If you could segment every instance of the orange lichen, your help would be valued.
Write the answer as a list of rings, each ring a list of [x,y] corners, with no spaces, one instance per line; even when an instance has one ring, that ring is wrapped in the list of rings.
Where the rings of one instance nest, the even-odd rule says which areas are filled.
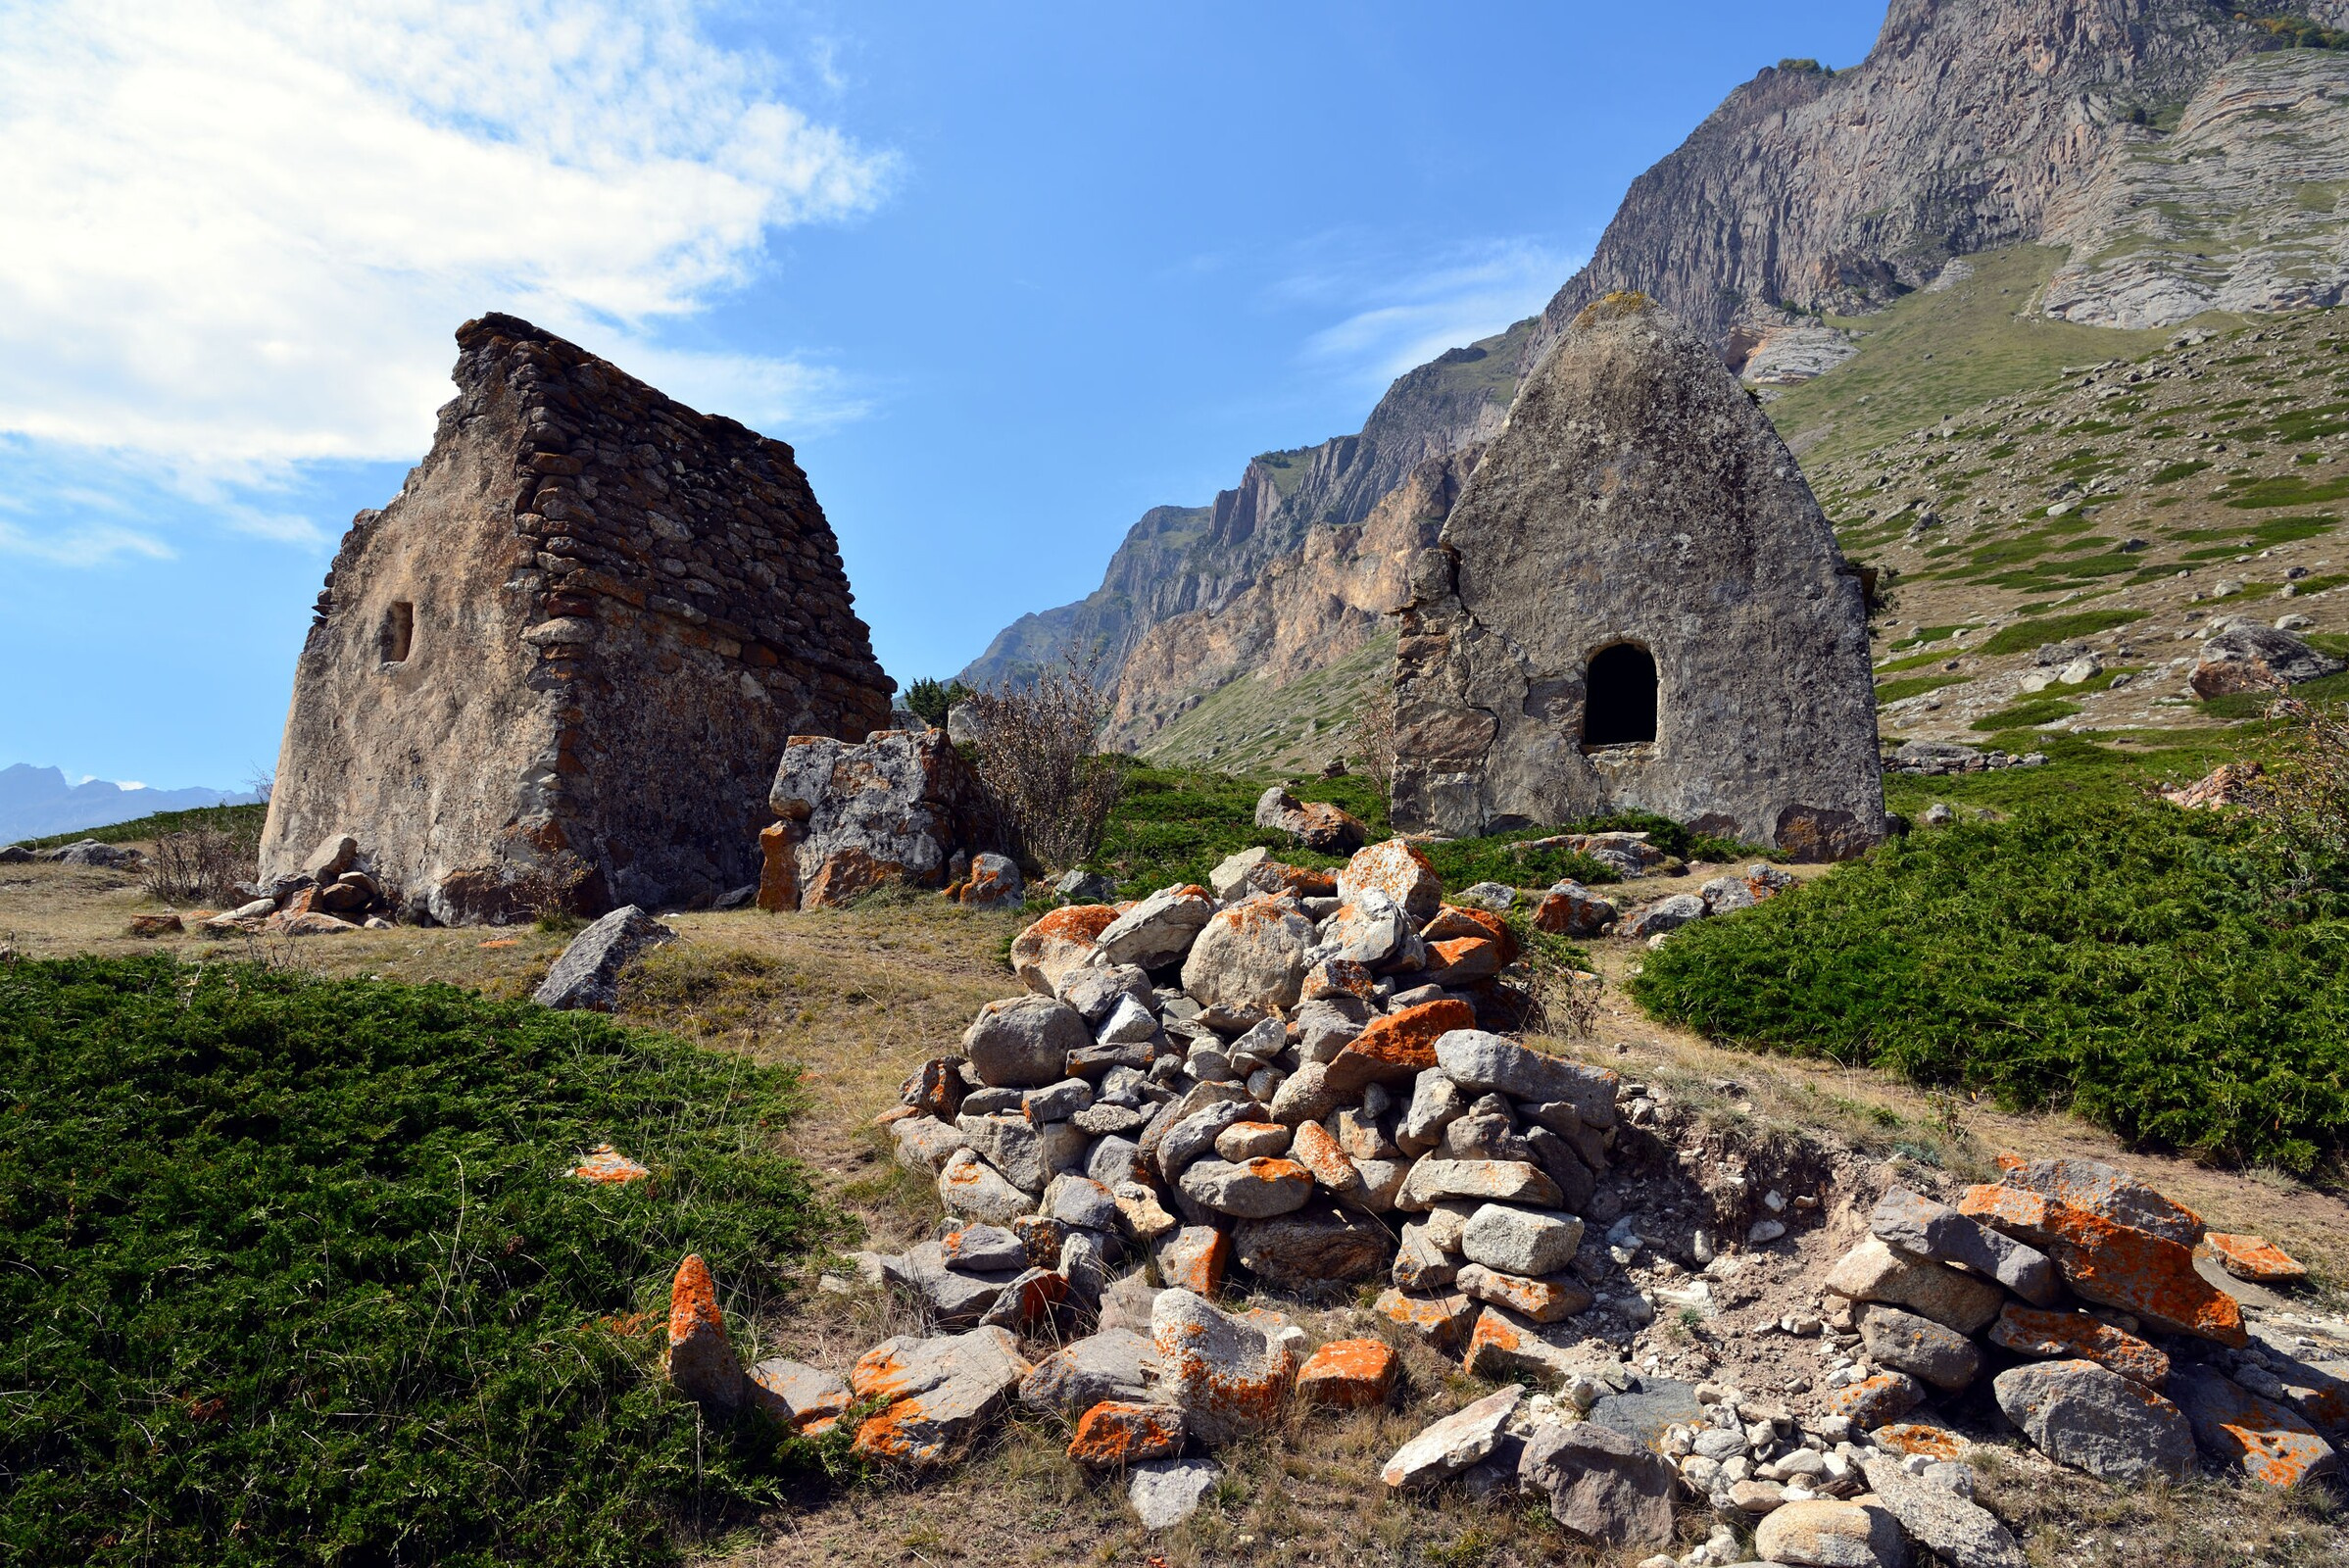
[[[1434,1298],[1412,1297],[1392,1288],[1379,1297],[1373,1308],[1392,1322],[1415,1334],[1421,1341],[1440,1350],[1449,1348],[1470,1326],[1476,1309],[1464,1295],[1454,1294]]]
[[[1399,1080],[1436,1065],[1435,1043],[1448,1031],[1475,1027],[1474,1011],[1467,1003],[1446,998],[1409,1007],[1375,1019],[1332,1061],[1328,1075],[1333,1086],[1343,1086],[1342,1092],[1373,1081]]]
[[[2236,1302],[2196,1274],[2188,1248],[2023,1188],[1979,1184],[1966,1190],[1958,1205],[1960,1212],[2012,1235],[2051,1255],[2075,1293],[2086,1299],[2133,1313],[2169,1331],[2194,1335],[2238,1348],[2249,1342]]]
[[[1297,1394],[1308,1402],[1343,1407],[1368,1407],[1384,1402],[1399,1374],[1399,1362],[1393,1348],[1378,1339],[1349,1339],[1325,1345],[1308,1358],[1297,1376]]]
[[[1462,980],[1488,977],[1497,973],[1505,961],[1501,956],[1501,946],[1487,937],[1451,939],[1430,943],[1428,966],[1431,971],[1440,971],[1446,980]]]
[[[2156,1347],[2082,1313],[2044,1310],[2009,1303],[1989,1330],[1988,1338],[1995,1345],[2033,1356],[2087,1359],[2158,1392],[2166,1386],[2171,1370],[2170,1357]]]
[[[1892,1423],[1875,1429],[1871,1439],[1879,1449],[1902,1455],[1922,1455],[1938,1460],[1954,1460],[1968,1446],[1965,1441],[1945,1429],[1922,1423]]]
[[[1874,1376],[1832,1392],[1827,1398],[1832,1412],[1846,1416],[1864,1429],[1876,1429],[1914,1408],[1920,1394],[1913,1381],[1900,1374],[1885,1373]]]
[[[761,830],[759,840],[762,860],[757,903],[759,908],[772,912],[795,910],[801,906],[801,891],[797,864],[794,823],[778,821]]]
[[[1169,1457],[1180,1451],[1186,1437],[1182,1412],[1174,1406],[1123,1401],[1101,1401],[1081,1415],[1067,1451],[1071,1459],[1092,1468],[1116,1468],[1147,1459]]]
[[[1336,1194],[1348,1194],[1360,1190],[1364,1184],[1360,1172],[1327,1129],[1319,1122],[1306,1121],[1298,1123],[1290,1150],[1290,1157],[1312,1175],[1315,1182]]]
[[[723,1333],[723,1318],[716,1298],[713,1277],[700,1254],[687,1254],[672,1280],[671,1301],[667,1330],[669,1343],[673,1347],[683,1344],[700,1328],[708,1327]]]
[[[603,1184],[624,1185],[648,1177],[650,1172],[648,1167],[618,1152],[610,1143],[595,1146],[580,1163],[566,1173],[575,1179]]]
[[[1159,1254],[1160,1273],[1167,1287],[1185,1289],[1209,1299],[1219,1293],[1230,1255],[1230,1243],[1224,1232],[1203,1227],[1190,1227],[1179,1234]]]
[[[2204,1239],[2227,1272],[2238,1278],[2264,1284],[2299,1283],[2306,1280],[2308,1272],[2305,1265],[2258,1234],[2207,1233]]]
[[[476,944],[479,949],[489,950],[513,948],[517,945],[517,939],[509,938],[486,940]]]

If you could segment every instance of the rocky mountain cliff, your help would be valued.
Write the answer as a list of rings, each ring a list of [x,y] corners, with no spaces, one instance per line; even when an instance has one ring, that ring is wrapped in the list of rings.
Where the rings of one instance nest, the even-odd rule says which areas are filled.
[[[1710,336],[1751,382],[1787,384],[1831,370],[1853,352],[1849,334],[1827,318],[1863,315],[1964,272],[1963,258],[2030,242],[2069,248],[2051,283],[2017,308],[2095,327],[2162,327],[2209,313],[2291,310],[2339,302],[2349,283],[2349,51],[2285,47],[2305,22],[2349,28],[2349,0],[2306,0],[2289,24],[2270,0],[1894,0],[1875,49],[1848,71],[1787,61],[1737,88],[1681,146],[1635,181],[1590,261],[1538,318],[1413,370],[1395,383],[1358,435],[1252,460],[1240,485],[1205,508],[1155,508],[1128,534],[1099,591],[1077,604],[1020,618],[961,674],[975,684],[1008,680],[1070,648],[1099,648],[1119,687],[1113,743],[1139,750],[1242,673],[1322,668],[1366,645],[1351,616],[1376,602],[1374,551],[1313,530],[1360,526],[1421,463],[1457,454],[1498,431],[1515,388],[1582,307],[1612,290],[1648,293]],[[1319,612],[1266,617],[1274,598]]]

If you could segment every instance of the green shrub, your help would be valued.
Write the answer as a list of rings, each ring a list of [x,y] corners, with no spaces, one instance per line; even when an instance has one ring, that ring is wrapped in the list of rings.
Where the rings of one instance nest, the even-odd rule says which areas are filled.
[[[1970,821],[1908,837],[1737,917],[1690,926],[1647,958],[1631,991],[1655,1015],[1740,1045],[1894,1069],[1917,1081],[1987,1093],[2009,1107],[2068,1106],[2135,1143],[2306,1170],[2341,1152],[2349,1124],[2349,928],[2336,907],[2321,918],[2287,922],[2266,893],[2276,869],[2251,848],[2246,827],[2226,817],[2104,794],[2083,805],[2027,805],[2010,822]]]
[[[905,708],[934,727],[944,727],[950,709],[973,695],[970,689],[957,679],[943,683],[933,678],[921,678],[912,682],[904,695],[903,702]]]
[[[52,848],[88,840],[115,844],[150,841],[166,833],[211,830],[258,843],[269,808],[264,804],[202,808],[155,813],[121,823],[20,841],[27,849]]]
[[[240,964],[182,969],[167,957],[0,964],[0,1558],[23,1564],[644,1562],[675,1560],[670,1532],[776,1501],[776,1439],[752,1420],[706,1431],[656,1375],[669,1276],[686,1250],[703,1252],[726,1290],[755,1292],[829,1229],[800,1168],[772,1151],[772,1131],[799,1103],[792,1076],[592,1017],[488,1001],[451,988],[314,980]],[[583,1151],[605,1140],[653,1166],[653,1180],[607,1188],[562,1175]]]

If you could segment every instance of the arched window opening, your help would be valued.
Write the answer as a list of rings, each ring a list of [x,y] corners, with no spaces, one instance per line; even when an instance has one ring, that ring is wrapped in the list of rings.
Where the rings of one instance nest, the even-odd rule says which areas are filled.
[[[1590,661],[1582,739],[1587,747],[1598,747],[1654,742],[1657,732],[1657,668],[1648,651],[1625,642],[1599,650]]]
[[[389,607],[381,633],[381,655],[383,662],[390,663],[404,662],[410,656],[413,646],[415,622],[414,608],[411,602],[396,602]]]

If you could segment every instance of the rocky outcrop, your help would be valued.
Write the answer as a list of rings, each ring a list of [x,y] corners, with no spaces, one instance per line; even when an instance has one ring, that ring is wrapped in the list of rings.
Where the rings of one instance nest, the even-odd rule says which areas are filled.
[[[1168,725],[1210,694],[1243,677],[1276,688],[1356,654],[1392,630],[1392,617],[1406,603],[1406,564],[1417,552],[1432,544],[1483,448],[1475,443],[1419,465],[1358,523],[1312,528],[1299,547],[1269,561],[1254,580],[1215,607],[1194,610],[1158,622],[1140,634],[1119,685],[1110,729],[1113,744],[1144,751]]]
[[[2077,274],[2048,295],[2047,307],[2076,320],[2159,324],[2185,318],[2221,295],[2272,310],[2276,243],[2254,214],[2295,203],[2301,182],[2325,178],[2349,139],[2320,119],[2337,62],[2319,51],[2276,51],[2290,61],[2245,60],[2276,49],[2276,39],[2234,8],[2181,0],[1893,0],[1876,46],[1861,64],[1840,72],[1789,61],[1737,88],[1679,148],[1635,181],[1588,265],[1548,306],[1528,344],[1529,365],[1554,343],[1581,309],[1611,290],[1643,290],[1743,360],[1769,329],[1812,313],[1861,314],[1933,281],[1952,259],[2027,241],[2074,244]],[[2086,267],[2087,258],[2121,248],[2129,232],[2180,217],[2227,243],[2142,248],[2123,267]],[[2302,9],[2339,26],[2349,6],[2326,0]],[[2349,270],[2336,246],[2329,260],[2335,293]],[[2177,204],[2169,214],[2145,211],[2145,198]]]
[[[459,329],[458,396],[442,409],[433,448],[386,509],[360,513],[336,556],[300,659],[261,856],[264,879],[290,873],[323,837],[352,834],[414,909],[448,922],[512,918],[555,893],[588,913],[615,905],[705,905],[758,878],[758,838],[774,762],[792,734],[861,736],[887,722],[890,689],[853,604],[833,535],[788,446],[681,405],[571,344],[509,316],[489,315]]]
[[[1854,854],[1882,836],[1883,808],[1862,589],[1784,444],[1705,341],[1639,296],[1619,296],[1588,310],[1524,391],[1444,528],[1440,545],[1416,560],[1396,662],[1395,820],[1398,825],[1470,836],[1637,807],[1815,858]]]

